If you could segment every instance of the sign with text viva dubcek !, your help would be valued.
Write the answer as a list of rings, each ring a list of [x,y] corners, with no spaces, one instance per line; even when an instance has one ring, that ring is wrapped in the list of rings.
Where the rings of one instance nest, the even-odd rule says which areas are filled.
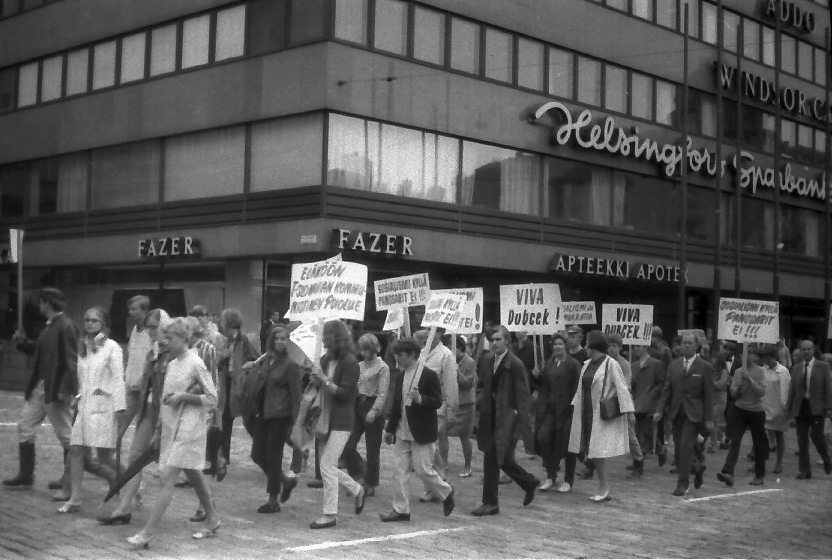
[[[292,265],[290,300],[289,309],[286,318],[305,322],[320,319],[342,319],[363,320],[367,287],[367,266],[361,264],[342,261],[339,256],[325,261]]]
[[[623,344],[649,345],[651,340],[653,321],[653,305],[620,304],[602,304],[602,330],[606,335],[617,334],[621,336]]]
[[[730,298],[720,298],[719,313],[718,338],[738,342],[763,343],[776,344],[779,338],[779,303],[767,301]]]
[[[561,299],[559,286],[555,284],[522,284],[518,285],[500,285],[500,296],[501,324],[505,326],[512,332],[523,331],[529,334],[552,334],[563,327],[559,318]]]
[[[434,290],[430,294],[453,294],[465,296],[466,300],[464,305],[457,325],[448,327],[446,331],[457,334],[478,334],[482,332],[483,324],[483,290],[480,286],[471,288],[456,288],[444,290]]]

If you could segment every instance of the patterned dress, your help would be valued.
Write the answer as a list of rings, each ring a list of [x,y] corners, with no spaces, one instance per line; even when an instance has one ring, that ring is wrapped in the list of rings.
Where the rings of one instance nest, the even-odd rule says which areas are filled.
[[[118,430],[115,412],[125,409],[125,388],[122,350],[118,343],[107,338],[102,345],[95,344],[83,357],[79,355],[77,372],[79,385],[78,413],[71,433],[71,445],[115,449]]]

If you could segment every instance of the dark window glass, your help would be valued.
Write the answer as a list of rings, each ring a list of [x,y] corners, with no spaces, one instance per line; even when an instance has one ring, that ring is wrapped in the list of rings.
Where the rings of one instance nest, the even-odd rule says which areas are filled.
[[[688,236],[693,239],[704,241],[713,241],[715,234],[715,191],[707,189],[689,186],[687,193],[687,210],[686,231]]]
[[[295,44],[318,39],[323,38],[325,31],[327,0],[292,0],[291,7],[290,38],[290,43]]]
[[[484,145],[471,142],[463,142],[462,185],[462,203],[466,205],[477,206],[524,214],[537,214],[539,186],[539,156],[508,149]]]
[[[16,68],[8,68],[0,71],[0,111],[6,111],[14,108],[15,78],[16,72]]]
[[[757,150],[761,150],[765,141],[764,118],[764,114],[762,110],[744,106],[742,115],[743,131],[743,147]]]
[[[146,141],[92,150],[92,188],[91,209],[124,207],[135,205],[150,204],[158,201],[159,187],[160,141]]]
[[[688,134],[702,134],[702,115],[703,105],[702,98],[705,94],[701,91],[689,88],[688,93],[688,101],[687,120],[686,124]]]
[[[612,199],[611,194],[612,170],[592,164],[552,158],[547,158],[547,172],[544,207],[549,217],[593,225],[610,226],[612,214]]]
[[[7,218],[15,218],[23,216],[24,206],[24,198],[28,173],[26,164],[20,163],[15,164],[11,164],[0,167],[0,217]]]
[[[774,207],[771,201],[742,195],[742,202],[741,247],[751,249],[772,250],[774,245]],[[736,214],[736,196],[727,196],[728,204],[722,208],[726,210],[727,236],[734,245],[736,238],[735,224]]]
[[[246,34],[247,54],[252,55],[259,54],[276,50],[284,46],[286,39],[285,35],[286,9],[287,0],[250,0],[248,7],[248,15],[246,19]]]
[[[781,230],[780,241],[783,245],[783,250],[787,252],[809,256],[818,256],[820,252],[821,231],[820,224],[820,213],[806,209],[781,204]]]
[[[86,203],[87,175],[87,152],[72,154],[35,161],[29,166],[27,183],[29,190],[29,215],[43,215],[84,210]]]
[[[613,198],[612,203],[614,227],[631,230],[662,234],[668,234],[676,232],[674,217],[677,205],[674,194],[675,185],[670,181],[617,171],[613,175]]]

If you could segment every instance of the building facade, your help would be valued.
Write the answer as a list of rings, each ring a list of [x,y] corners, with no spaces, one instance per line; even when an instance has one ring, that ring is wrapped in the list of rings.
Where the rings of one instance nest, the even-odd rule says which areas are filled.
[[[267,309],[287,310],[291,263],[320,259],[336,252],[370,266],[370,279],[429,271],[433,288],[484,286],[486,318],[497,319],[500,283],[557,282],[565,300],[654,304],[656,322],[670,334],[679,326],[714,329],[714,302],[721,295],[781,300],[782,335],[825,337],[829,282],[830,214],[827,201],[829,117],[828,2],[724,0],[723,10],[710,0],[189,0],[185,2],[110,0],[5,1],[0,12],[0,226],[24,228],[24,289],[50,283],[66,291],[74,317],[93,304],[111,305],[120,330],[127,296],[145,291],[177,313],[199,302],[213,311],[237,306],[254,332]],[[1,264],[0,285],[6,337],[13,329],[16,294],[15,266]],[[384,322],[369,296],[365,329],[378,331]],[[686,40],[682,14],[690,15]]]

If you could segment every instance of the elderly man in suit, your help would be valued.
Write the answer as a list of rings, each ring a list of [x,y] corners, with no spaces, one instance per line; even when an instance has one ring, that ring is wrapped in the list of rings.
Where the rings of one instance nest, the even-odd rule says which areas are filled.
[[[484,453],[483,465],[484,475],[482,505],[471,512],[473,516],[495,515],[499,513],[498,496],[499,474],[500,468],[525,491],[524,506],[531,504],[540,481],[517,464],[514,457],[513,441],[515,426],[519,423],[521,430],[529,430],[530,398],[527,373],[521,361],[508,350],[509,332],[504,326],[495,326],[491,339],[491,353],[484,357],[480,365],[479,378],[482,389],[479,399],[480,414],[477,435],[478,448]]]
[[[660,396],[666,380],[666,369],[660,360],[650,356],[647,345],[635,345],[633,349],[634,359],[631,364],[632,377],[631,382],[631,393],[633,398],[635,411],[635,432],[644,455],[654,452],[653,443],[654,439],[653,416],[656,412]],[[660,444],[655,450],[659,456],[660,466],[663,466],[666,453],[664,446]],[[634,472],[638,476],[643,473],[643,460],[640,464],[633,464]]]
[[[701,445],[697,441],[697,435],[713,427],[712,417],[713,409],[713,368],[710,363],[697,355],[697,342],[693,333],[685,333],[681,339],[680,357],[671,363],[666,381],[654,417],[655,421],[660,422],[667,413],[672,423],[675,446],[675,457],[678,470],[678,484],[672,495],[685,496],[688,492],[690,471],[694,472],[694,487],[699,488],[702,484],[705,467]]]
[[[799,450],[799,470],[798,479],[810,479],[812,475],[809,453],[809,441],[810,437],[823,461],[825,474],[832,474],[832,462],[823,433],[824,429],[825,415],[832,416],[832,381],[830,381],[830,367],[823,361],[815,358],[815,343],[810,340],[804,340],[799,343],[799,350],[802,360],[793,365],[791,371],[791,380],[786,408],[787,412],[795,421]]]
[[[34,355],[34,366],[25,394],[25,402],[18,421],[19,447],[19,473],[13,478],[2,481],[5,487],[32,487],[35,463],[35,436],[41,424],[47,416],[64,451],[65,472],[63,481],[50,483],[50,488],[63,487],[68,500],[68,469],[67,454],[70,444],[72,425],[71,406],[78,391],[77,367],[78,333],[75,324],[64,315],[65,297],[61,291],[53,288],[42,288],[37,296],[40,313],[47,318],[46,327],[36,342],[26,339],[22,329],[14,333],[20,349],[25,353]]]

